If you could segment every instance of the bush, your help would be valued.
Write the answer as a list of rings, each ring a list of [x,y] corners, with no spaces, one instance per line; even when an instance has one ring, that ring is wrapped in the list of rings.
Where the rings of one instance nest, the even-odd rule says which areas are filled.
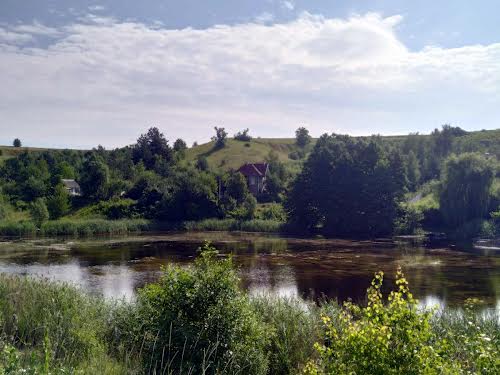
[[[145,371],[161,373],[183,372],[211,374],[228,373],[265,374],[267,369],[267,360],[265,350],[267,339],[267,332],[251,308],[249,301],[239,288],[239,280],[236,273],[233,269],[231,259],[215,260],[216,250],[206,243],[193,266],[185,267],[170,265],[166,267],[158,283],[149,285],[139,292],[138,301],[141,311],[140,317],[143,334],[143,363]]]
[[[49,213],[44,199],[40,198],[37,199],[37,200],[33,202],[30,206],[30,214],[31,216],[33,221],[38,228],[40,228],[44,222],[46,222],[49,218]]]
[[[287,216],[285,211],[282,205],[277,203],[270,203],[272,204],[267,204],[259,211],[257,215],[259,219],[277,221],[281,222],[285,222],[287,220]]]
[[[252,138],[249,134],[249,129],[247,128],[242,131],[235,134],[234,137],[235,140],[246,142],[250,142]]]
[[[421,211],[410,205],[405,205],[399,208],[399,212],[395,224],[395,233],[402,235],[410,235],[418,233],[421,229],[421,223],[424,219],[424,215]]]
[[[407,281],[399,269],[396,282],[397,290],[391,292],[388,298],[388,304],[384,306],[381,290],[383,279],[383,272],[377,273],[367,293],[368,303],[367,307],[360,307],[349,302],[345,304],[339,319],[335,322],[328,316],[322,317],[325,327],[325,335],[324,342],[315,344],[319,358],[317,362],[309,362],[306,373],[313,374],[323,373],[334,374],[427,374],[456,372],[457,368],[452,362],[446,362],[441,355],[445,342],[437,338],[430,325],[431,312],[419,311],[417,303],[409,291]]]

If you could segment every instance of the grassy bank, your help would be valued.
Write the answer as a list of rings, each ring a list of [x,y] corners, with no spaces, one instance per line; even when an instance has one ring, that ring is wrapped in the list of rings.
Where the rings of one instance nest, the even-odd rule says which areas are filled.
[[[368,306],[342,305],[327,300],[320,306],[310,302],[267,296],[251,298],[240,289],[238,278],[230,259],[220,260],[212,248],[206,245],[199,257],[191,267],[169,266],[158,283],[151,284],[141,291],[135,303],[108,302],[98,297],[92,297],[70,286],[47,281],[0,275],[0,373],[101,373],[114,374],[149,373],[184,374],[282,374],[309,373],[344,374],[351,373],[410,374],[465,373],[497,374],[500,367],[500,330],[498,316],[477,313],[474,300],[459,310],[446,310],[433,314],[419,310],[403,277],[399,275],[398,288],[387,299],[381,295],[382,275],[378,273],[368,292]]]
[[[19,221],[10,221],[8,220],[0,221],[0,236],[26,237],[35,236],[89,236],[99,234],[117,235],[150,231],[172,230],[201,231],[236,231],[280,233],[284,231],[284,223],[270,220],[253,220],[243,221],[231,219],[208,219],[194,222],[174,223],[160,223],[142,219],[126,219],[118,220],[96,219],[74,219],[72,218],[53,221],[49,221],[42,224],[41,228],[37,228],[33,222],[27,220]]]
[[[191,231],[236,231],[259,232],[271,232],[278,233],[284,231],[284,223],[278,221],[257,219],[244,221],[232,219],[205,219],[205,220],[189,222],[185,222],[182,227],[186,230]]]
[[[114,235],[138,232],[150,230],[154,228],[151,222],[147,220],[139,219],[108,220],[104,219],[83,219],[79,220],[69,219],[61,219],[63,220],[50,221],[43,223],[41,228],[37,228],[31,221],[6,221],[0,222],[0,235],[5,236],[55,236],[59,235],[78,236],[88,236],[98,234],[110,234]]]

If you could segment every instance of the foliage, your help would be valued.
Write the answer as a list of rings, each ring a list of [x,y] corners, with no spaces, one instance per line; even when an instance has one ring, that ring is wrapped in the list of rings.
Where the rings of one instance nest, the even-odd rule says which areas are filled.
[[[109,169],[102,159],[94,154],[90,154],[84,162],[80,175],[79,182],[84,195],[89,199],[94,201],[104,199],[107,195],[107,189],[109,181]]]
[[[163,162],[170,163],[173,158],[173,152],[169,145],[164,135],[155,127],[151,127],[146,134],[142,134],[138,139],[136,144],[133,148],[132,153],[134,163],[142,162],[147,169],[153,169],[157,164]]]
[[[284,231],[284,225],[281,221],[257,219],[249,220],[223,219],[217,219],[206,219],[198,221],[188,221],[183,223],[184,230],[213,231],[236,231],[259,232],[263,232],[276,233]]]
[[[466,153],[459,156],[452,156],[446,160],[442,182],[442,189],[440,195],[440,209],[446,224],[452,230],[474,220],[485,218],[488,210],[490,195],[490,191],[494,176],[494,170],[490,163],[483,157],[479,155],[470,153]]]
[[[47,199],[47,206],[49,214],[51,220],[59,219],[60,218],[69,212],[70,206],[69,197],[64,185],[61,183],[54,188],[53,194]]]
[[[239,132],[234,135],[234,139],[240,141],[246,142],[250,142],[252,138],[249,134],[249,130],[248,128],[241,131]]]
[[[42,225],[41,230],[41,234],[53,236],[60,235],[87,236],[98,234],[123,234],[150,230],[153,227],[149,221],[142,219],[132,219],[112,220],[96,219],[78,220],[63,219],[55,221],[49,221]]]
[[[212,141],[214,142],[214,149],[220,149],[225,147],[227,139],[227,133],[224,128],[220,127],[214,127],[216,133],[214,137],[212,137]]]
[[[269,354],[269,365],[268,374],[285,375],[299,373],[301,368],[314,354],[313,344],[320,338],[320,322],[318,308],[312,303],[308,303],[296,298],[283,298],[268,296],[266,295],[253,298],[251,302],[258,315],[269,328],[270,341],[267,350]]]
[[[395,233],[402,235],[410,235],[418,233],[421,229],[421,224],[424,219],[424,214],[418,209],[411,205],[401,205],[399,208],[399,212],[395,224]]]
[[[419,311],[417,303],[409,291],[407,281],[399,269],[396,280],[397,290],[391,292],[388,298],[388,304],[384,306],[381,290],[383,279],[383,272],[377,273],[367,293],[368,304],[365,308],[347,302],[338,320],[334,321],[328,316],[322,317],[325,327],[325,342],[314,344],[319,356],[319,361],[309,363],[306,373],[313,374],[323,373],[330,374],[411,374],[452,373],[457,370],[454,364],[445,360],[442,352],[446,343],[438,339],[433,332],[430,322],[431,312]]]
[[[183,267],[170,265],[165,268],[159,282],[147,286],[139,293],[138,300],[141,320],[139,324],[143,333],[142,346],[145,372],[161,372],[166,371],[214,374],[221,373],[265,374],[267,367],[265,348],[267,341],[267,334],[252,309],[248,300],[239,288],[239,281],[230,259],[216,261],[215,256],[215,249],[206,244],[192,267]]]
[[[22,145],[21,140],[19,138],[15,138],[13,142],[13,146],[16,147],[21,147]]]
[[[272,203],[264,205],[258,212],[257,215],[260,219],[269,220],[281,222],[286,222],[287,218],[286,212],[281,204],[277,203]]]
[[[408,155],[406,161],[407,169],[408,183],[410,191],[415,191],[419,185],[421,177],[420,168],[420,163],[414,152],[411,149]]]
[[[304,147],[311,142],[311,136],[309,135],[309,131],[304,127],[299,127],[296,131],[295,133],[296,143],[299,147]]]
[[[44,222],[45,223],[49,218],[49,213],[44,199],[40,198],[39,198],[33,202],[30,206],[30,214],[33,221],[38,228],[40,228]]]
[[[326,235],[347,236],[378,236],[392,233],[398,202],[402,197],[406,183],[403,160],[398,152],[388,154],[381,146],[378,138],[372,138],[368,141],[355,139],[347,136],[325,134],[317,142],[302,171],[293,183],[285,203],[291,226],[310,232],[319,226]]]
[[[209,168],[208,161],[206,157],[204,156],[199,156],[196,163],[196,168],[200,170],[201,171],[207,171]]]

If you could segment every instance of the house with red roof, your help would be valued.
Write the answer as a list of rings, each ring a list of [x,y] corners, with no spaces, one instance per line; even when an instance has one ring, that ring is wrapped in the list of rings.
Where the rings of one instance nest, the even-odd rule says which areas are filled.
[[[237,170],[245,176],[249,190],[253,195],[257,196],[263,193],[265,189],[266,180],[269,169],[268,163],[246,163]]]

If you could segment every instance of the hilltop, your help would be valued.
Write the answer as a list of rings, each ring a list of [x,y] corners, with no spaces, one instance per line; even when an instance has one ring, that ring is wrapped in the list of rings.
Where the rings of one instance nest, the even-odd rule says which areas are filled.
[[[250,142],[239,141],[229,137],[223,149],[214,150],[214,141],[194,146],[186,150],[186,161],[195,162],[199,156],[205,156],[210,167],[216,170],[225,170],[236,169],[247,162],[263,162],[272,150],[280,160],[293,168],[300,166],[300,160],[295,160],[293,155],[302,150],[295,143],[295,138],[253,138]],[[490,130],[473,131],[455,141],[455,150],[462,152],[471,151],[487,152],[500,158],[500,129]],[[48,150],[48,148],[0,146],[0,163],[5,159],[16,156],[24,151],[33,152],[40,152]],[[400,136],[381,136],[385,141],[392,143],[402,143],[408,136],[402,135]],[[317,139],[313,139],[310,145],[304,150],[306,155],[310,152]]]
[[[210,142],[200,145],[192,147],[187,150],[186,157],[187,161],[194,161],[201,156],[205,156],[211,168],[225,170],[236,169],[245,163],[261,162],[265,160],[271,151],[277,155],[280,161],[289,164],[299,164],[299,160],[293,160],[290,156],[299,151],[299,147],[295,143],[295,138],[255,138],[248,142],[240,141],[233,139],[228,139],[225,148],[214,150],[214,142]],[[307,150],[310,150],[312,145],[308,146]],[[315,140],[311,142],[314,144]]]

